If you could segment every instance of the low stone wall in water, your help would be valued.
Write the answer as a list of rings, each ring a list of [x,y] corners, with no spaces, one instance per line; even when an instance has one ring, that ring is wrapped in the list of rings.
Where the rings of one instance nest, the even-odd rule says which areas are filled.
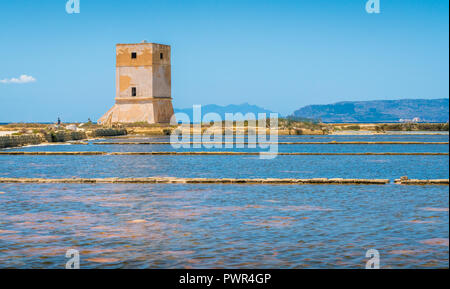
[[[88,138],[88,134],[83,131],[77,131],[61,130],[59,131],[47,131],[36,134],[28,134],[16,135],[0,136],[0,149],[7,148],[24,146],[25,145],[33,145],[48,142],[48,143],[57,142],[63,142],[72,141],[83,140]],[[89,136],[95,137],[114,136],[127,135],[127,129],[96,129],[89,133]]]
[[[125,128],[121,129],[106,128],[104,129],[97,129],[92,131],[91,134],[92,137],[99,137],[112,136],[116,136],[127,135],[127,131]]]
[[[45,133],[44,137],[46,142],[63,142],[77,140],[82,140],[87,138],[87,136],[85,132],[77,131],[50,131],[52,132]]]
[[[28,135],[17,135],[1,136],[0,139],[0,148],[16,147],[21,146],[35,144],[39,144],[41,143],[45,140],[42,136],[34,134],[30,134]]]

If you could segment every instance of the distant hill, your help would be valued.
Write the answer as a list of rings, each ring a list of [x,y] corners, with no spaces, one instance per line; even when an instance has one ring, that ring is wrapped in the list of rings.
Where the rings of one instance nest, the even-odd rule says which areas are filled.
[[[220,115],[223,121],[225,118],[225,113],[241,113],[244,115],[247,113],[254,113],[257,118],[259,113],[266,113],[269,118],[269,114],[273,112],[269,110],[259,107],[255,105],[251,105],[247,103],[242,104],[238,105],[230,104],[232,105],[221,106],[213,104],[206,105],[202,105],[201,109],[202,117],[208,113],[216,113]],[[185,113],[189,116],[191,121],[193,121],[193,108],[178,109],[174,109],[175,113],[181,112]]]
[[[402,120],[411,120],[415,118],[419,118],[421,122],[447,122],[449,119],[449,98],[445,99],[414,99],[392,100],[362,101],[351,101],[339,102],[334,104],[324,105],[309,105],[301,108],[293,113],[293,116],[314,119],[319,119],[324,122],[338,123],[353,122],[357,122],[361,123],[368,122],[398,122]]]

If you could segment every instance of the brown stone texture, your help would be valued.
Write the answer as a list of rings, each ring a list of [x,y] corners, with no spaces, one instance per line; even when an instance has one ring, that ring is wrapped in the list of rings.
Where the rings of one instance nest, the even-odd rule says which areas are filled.
[[[0,183],[171,183],[194,184],[269,184],[304,185],[321,184],[344,185],[384,185],[389,183],[389,179],[349,179],[335,178],[331,179],[323,178],[301,179],[277,179],[273,178],[261,179],[241,179],[223,178],[219,179],[197,178],[156,177],[138,178],[81,178],[59,179],[33,178],[0,178]]]
[[[169,123],[174,112],[173,110],[171,94],[171,75],[170,46],[166,45],[145,42],[137,44],[117,44],[116,49],[116,103],[108,112],[99,119],[99,123],[103,124],[144,122],[151,123]],[[135,54],[135,58],[131,57]]]

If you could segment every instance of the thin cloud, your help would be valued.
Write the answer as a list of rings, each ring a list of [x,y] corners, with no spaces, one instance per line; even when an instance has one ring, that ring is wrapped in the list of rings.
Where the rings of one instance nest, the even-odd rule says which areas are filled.
[[[34,77],[23,74],[19,78],[15,78],[5,79],[0,80],[0,83],[6,83],[4,84],[12,83],[21,84],[35,82],[36,80]]]

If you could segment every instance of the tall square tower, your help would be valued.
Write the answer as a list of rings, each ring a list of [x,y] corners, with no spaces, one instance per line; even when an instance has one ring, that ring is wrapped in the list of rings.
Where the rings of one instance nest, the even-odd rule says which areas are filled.
[[[143,122],[152,123],[169,123],[173,113],[171,93],[171,53],[170,46],[160,44],[143,42],[138,44],[116,44],[116,92],[115,105],[103,116],[99,120],[100,124]]]

